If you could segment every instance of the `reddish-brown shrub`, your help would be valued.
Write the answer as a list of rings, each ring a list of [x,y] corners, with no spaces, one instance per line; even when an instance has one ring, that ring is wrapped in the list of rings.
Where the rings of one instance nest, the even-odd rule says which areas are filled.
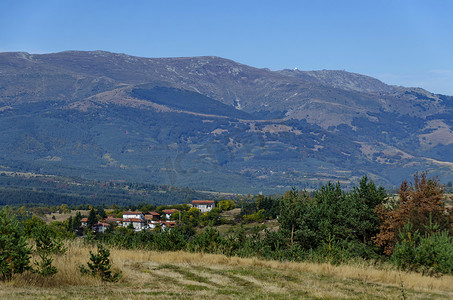
[[[449,213],[445,210],[444,192],[442,187],[436,178],[428,179],[425,172],[420,175],[414,174],[414,182],[409,185],[407,181],[403,181],[398,192],[399,196],[399,202],[393,207],[387,203],[378,205],[375,210],[378,215],[380,222],[380,231],[374,238],[374,242],[383,249],[385,254],[390,255],[392,254],[394,247],[398,240],[398,235],[406,223],[411,223],[414,231],[417,230],[423,235],[428,229],[427,225],[430,225],[430,220],[439,225],[439,230],[451,230]]]

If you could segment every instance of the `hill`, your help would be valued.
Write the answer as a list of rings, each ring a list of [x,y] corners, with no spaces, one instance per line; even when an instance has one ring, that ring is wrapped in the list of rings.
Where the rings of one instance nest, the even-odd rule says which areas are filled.
[[[433,94],[421,89],[390,86],[368,76],[341,71],[307,71],[291,70],[273,71],[255,68],[217,57],[163,58],[144,58],[100,51],[68,51],[54,54],[0,53],[0,164],[3,170],[74,176],[102,180],[122,180],[176,185],[230,192],[281,192],[293,186],[310,189],[328,181],[338,181],[349,187],[365,174],[381,185],[393,187],[420,169],[440,176],[443,182],[452,181],[453,126],[453,97]]]

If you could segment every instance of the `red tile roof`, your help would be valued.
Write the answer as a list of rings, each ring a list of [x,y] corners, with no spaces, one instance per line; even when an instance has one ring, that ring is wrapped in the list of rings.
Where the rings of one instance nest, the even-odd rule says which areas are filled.
[[[165,209],[167,210],[162,210],[162,212],[164,212],[166,214],[171,214],[177,211],[176,209]]]
[[[140,219],[136,218],[129,218],[122,221],[125,222],[138,222],[143,223],[144,221]]]
[[[83,218],[82,217],[81,222],[87,222],[88,220],[88,218]]]
[[[212,200],[194,200],[193,199],[192,204],[214,204],[214,201]]]
[[[165,222],[165,225],[168,227],[176,227],[176,222],[174,221],[168,221],[170,222]]]
[[[124,220],[121,218],[114,218],[108,217],[110,218],[105,219],[105,222],[120,222]]]
[[[110,224],[99,222],[98,223],[94,225],[99,226],[104,226],[105,227],[110,226]]]
[[[130,211],[123,212],[123,215],[137,215],[138,214],[139,215],[143,213],[141,212],[137,212],[139,211],[135,212],[131,211]]]
[[[160,214],[154,211],[148,213],[151,215],[156,216],[160,216]]]

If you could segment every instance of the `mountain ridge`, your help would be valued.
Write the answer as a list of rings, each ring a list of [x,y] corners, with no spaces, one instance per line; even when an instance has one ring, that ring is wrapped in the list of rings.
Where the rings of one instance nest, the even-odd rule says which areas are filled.
[[[292,70],[271,71],[252,67],[214,56],[178,58],[144,58],[102,51],[67,51],[52,54],[0,53],[0,121],[4,126],[0,133],[4,141],[0,146],[0,164],[10,166],[23,164],[32,169],[48,168],[52,172],[66,173],[75,168],[84,176],[133,179],[142,178],[159,183],[171,183],[200,188],[209,188],[240,192],[267,190],[272,191],[298,186],[309,188],[330,180],[352,184],[361,176],[366,174],[384,185],[393,186],[416,171],[425,170],[437,175],[444,181],[451,180],[451,155],[453,151],[453,97],[431,93],[422,89],[391,86],[369,76],[337,70],[306,71]],[[21,117],[28,121],[17,121]],[[17,126],[11,127],[13,120]]]

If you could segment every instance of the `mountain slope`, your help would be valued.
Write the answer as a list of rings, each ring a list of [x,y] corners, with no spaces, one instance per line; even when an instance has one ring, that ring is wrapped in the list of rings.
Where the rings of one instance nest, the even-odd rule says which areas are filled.
[[[433,94],[421,89],[390,86],[368,76],[340,71],[305,71],[293,70],[273,71],[255,68],[217,57],[169,58],[143,58],[100,51],[86,52],[68,51],[54,54],[0,53],[0,164],[6,168],[75,175],[91,178],[140,180],[238,192],[263,191],[280,191],[293,186],[310,188],[332,179],[349,185],[365,173],[382,184],[394,186],[417,170],[427,170],[440,176],[443,181],[451,180],[453,144],[453,97]]]

